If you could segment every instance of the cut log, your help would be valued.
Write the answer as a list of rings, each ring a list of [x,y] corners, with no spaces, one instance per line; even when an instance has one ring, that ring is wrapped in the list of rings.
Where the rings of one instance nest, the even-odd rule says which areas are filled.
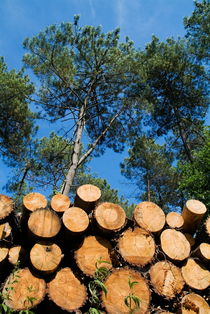
[[[93,276],[96,270],[96,263],[100,261],[100,260],[108,262],[109,263],[100,263],[99,267],[103,267],[110,268],[112,267],[109,253],[112,248],[110,242],[100,237],[90,236],[89,236],[85,238],[83,243],[81,247],[76,251],[75,252],[75,259],[78,266],[82,271],[82,272],[88,276]]]
[[[210,261],[210,244],[206,243],[202,243],[194,250],[196,251],[193,251],[192,255],[195,256],[199,257],[201,260],[202,261],[207,262],[205,263],[209,263]]]
[[[119,252],[124,260],[130,264],[132,265],[139,266],[143,266],[147,264],[152,261],[153,258],[155,253],[155,243],[152,237],[149,233],[149,232],[141,228],[135,228],[134,230],[130,229],[126,230],[121,237],[118,242],[118,248]]]
[[[51,238],[56,236],[60,230],[61,226],[61,222],[59,218],[55,212],[51,210],[47,209],[38,209],[33,212],[32,212],[28,221],[28,227],[32,234],[38,237],[43,238]]]
[[[191,248],[189,243],[185,236],[179,231],[172,229],[167,229],[162,232],[160,237],[161,243],[161,247],[163,251],[168,257],[174,261],[182,261],[187,258],[189,257],[190,251]]]
[[[89,218],[86,212],[80,208],[78,207],[71,207],[65,211],[62,218],[64,226],[65,226],[67,230],[76,235],[76,234],[80,234],[82,233],[88,228],[89,224]]]
[[[182,228],[183,224],[184,224],[184,220],[181,214],[180,214],[176,212],[172,212],[168,213],[166,217],[166,221],[167,225],[171,228],[178,229]]]
[[[0,220],[4,219],[9,216],[12,211],[14,210],[14,205],[13,200],[9,197],[2,194],[0,194]]]
[[[77,207],[81,208],[86,211],[89,212],[94,209],[101,196],[101,192],[99,188],[93,185],[89,184],[86,184],[79,187],[76,192],[76,196],[74,204],[75,207]]]
[[[36,277],[32,275],[28,268],[24,269],[19,269],[14,273],[10,275],[5,284],[3,288],[3,293],[5,304],[13,310],[17,311],[26,310],[34,307],[40,303],[44,298],[46,291],[46,285],[44,280]]]
[[[31,263],[35,269],[43,273],[48,274],[54,272],[58,267],[61,261],[62,257],[63,257],[62,252],[58,245],[51,243],[44,242],[40,242],[35,244],[32,248],[30,252],[30,257]]]
[[[201,202],[197,200],[188,200],[185,205],[182,212],[182,216],[184,220],[183,230],[188,233],[194,234],[197,229],[203,217],[207,210],[205,205]]]
[[[18,245],[19,246],[15,246],[11,248],[10,247],[9,254],[9,258],[8,256],[9,261],[12,265],[16,265],[18,262],[19,260],[19,262],[24,264],[26,262],[27,258],[27,253],[26,251],[22,246]]]
[[[135,271],[130,269],[126,269],[122,268],[123,269],[116,270],[106,279],[104,283],[107,289],[107,296],[102,292],[102,298],[103,304],[108,314],[122,314],[131,313],[130,311],[136,309],[132,313],[138,314],[148,313],[148,309],[150,304],[150,290],[148,285],[145,279],[139,273]],[[130,307],[126,306],[125,302],[125,298],[132,294],[140,299],[140,306],[141,307],[137,308],[131,299],[131,305],[129,300],[128,302],[131,306]],[[131,282],[137,282],[132,286]]]
[[[181,271],[180,269],[171,263],[167,261],[162,261],[158,262],[150,268],[150,274],[151,282],[156,293],[160,295],[165,297],[167,299],[171,299],[181,292],[183,288],[185,283],[182,276]]]
[[[191,258],[190,257],[187,261],[186,265],[182,267],[182,275],[187,285],[192,288],[199,290],[203,290],[207,288],[210,284],[210,272],[200,263],[198,261]]]
[[[57,212],[60,213],[62,213],[70,207],[70,201],[69,197],[63,194],[57,194],[52,197],[51,204],[51,208]]]
[[[199,295],[194,293],[190,293],[183,297],[181,303],[181,313],[184,314],[210,314],[210,309],[208,303]]]
[[[125,212],[122,207],[116,204],[108,202],[103,202],[105,203],[102,203],[98,206],[97,207],[94,212],[94,216],[96,220],[97,226],[98,226],[100,230],[107,232],[114,231],[114,232],[118,231],[123,228],[126,222],[126,216]]]
[[[145,201],[138,204],[134,210],[134,219],[139,226],[151,232],[158,232],[162,230],[165,224],[165,215],[161,208],[157,205],[154,203]]]
[[[196,235],[196,242],[199,243],[203,243],[201,242],[209,243],[210,245],[210,215],[203,224],[201,230],[199,230],[199,231]]]
[[[192,247],[195,245],[195,240],[192,235],[188,233],[184,233],[184,234],[186,238],[190,244],[191,248]]]
[[[87,294],[86,287],[82,284],[80,282],[75,276],[71,270],[70,268],[63,268],[58,272],[53,280],[48,283],[48,295],[49,299],[53,301],[57,306],[69,312],[75,311],[81,307],[85,304],[87,298]]]
[[[4,247],[0,247],[0,267],[2,263],[3,264],[6,260],[8,256],[9,250],[8,248]]]
[[[35,211],[37,209],[45,208],[47,205],[47,200],[44,195],[41,194],[36,192],[32,192],[34,193],[30,193],[25,196],[24,196],[23,200],[23,204],[25,208],[31,212]]]
[[[0,241],[4,240],[5,239],[6,239],[11,236],[12,229],[9,223],[7,221],[6,223],[0,224]]]

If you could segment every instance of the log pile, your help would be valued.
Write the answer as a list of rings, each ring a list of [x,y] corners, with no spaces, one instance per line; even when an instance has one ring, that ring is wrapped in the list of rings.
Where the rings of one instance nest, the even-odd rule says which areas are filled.
[[[208,305],[209,297],[210,274],[209,270],[210,262],[210,218],[206,219],[199,231],[197,231],[207,210],[204,204],[197,200],[188,200],[183,209],[182,213],[171,212],[166,215],[159,206],[151,202],[142,202],[135,207],[132,220],[127,218],[124,209],[117,204],[106,202],[100,203],[101,192],[97,186],[87,184],[79,187],[73,204],[68,197],[61,194],[55,195],[49,202],[41,193],[30,193],[23,198],[23,208],[17,220],[15,213],[15,205],[11,198],[0,194],[0,280],[2,284],[2,303],[16,312],[27,310],[31,310],[35,313],[87,313],[92,304],[90,301],[92,297],[90,286],[98,269],[107,269],[107,277],[102,279],[106,289],[99,292],[101,313],[119,314],[134,313],[140,314],[147,313],[161,313],[206,314],[210,313],[210,309]]]

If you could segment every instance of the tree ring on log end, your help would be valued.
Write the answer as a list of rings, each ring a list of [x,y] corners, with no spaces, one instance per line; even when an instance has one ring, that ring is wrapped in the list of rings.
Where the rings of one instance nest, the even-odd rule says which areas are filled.
[[[27,194],[23,199],[23,204],[25,208],[32,212],[36,210],[36,209],[45,208],[47,205],[47,200],[44,195],[41,194],[36,192],[34,192]]]
[[[12,212],[14,208],[14,204],[12,199],[9,197],[5,195],[1,194],[0,195],[0,220],[5,218]]]
[[[57,212],[65,212],[65,210],[67,210],[70,206],[70,201],[69,197],[63,194],[57,194],[53,196],[51,202],[51,208]]]
[[[71,270],[70,268],[64,268],[57,272],[57,273],[54,279],[48,283],[48,295],[51,300],[58,306],[64,310],[71,312],[76,310],[83,306],[86,301],[87,295],[86,287],[82,284],[80,282],[75,276]]]
[[[155,253],[155,244],[154,240],[148,231],[145,230],[141,228],[135,228],[134,230],[130,229],[126,230],[120,238],[118,242],[119,253],[120,253],[124,260],[133,265],[139,266],[143,266],[152,261],[153,258]]]
[[[134,212],[134,218],[137,224],[141,227],[151,232],[157,232],[161,231],[165,224],[165,215],[163,211],[159,206],[152,202],[145,201],[140,203],[135,207]]]
[[[102,228],[106,230],[112,231],[116,231],[122,228],[125,224],[126,220],[126,216],[125,212],[122,207],[117,204],[112,203],[108,202],[103,202],[105,203],[102,203],[95,209],[94,214],[96,220],[98,225]]]
[[[191,293],[186,295],[182,298],[181,305],[181,313],[184,314],[208,314],[210,313],[210,309],[208,304],[200,295],[193,293]]]
[[[83,232],[88,228],[89,222],[89,218],[86,212],[82,209],[78,207],[71,207],[64,212],[62,219],[64,224],[66,228],[72,232],[76,232],[75,233],[79,232]]]
[[[121,268],[121,269],[113,271],[105,281],[104,284],[107,289],[107,296],[102,292],[102,298],[103,304],[109,314],[123,314],[130,313],[130,309],[125,305],[125,298],[131,293],[140,299],[140,307],[133,312],[136,314],[141,314],[148,313],[148,310],[150,302],[150,290],[148,285],[145,279],[141,275],[141,274],[131,269]],[[131,289],[129,282],[136,282]],[[132,308],[136,307],[135,306],[132,300]]]

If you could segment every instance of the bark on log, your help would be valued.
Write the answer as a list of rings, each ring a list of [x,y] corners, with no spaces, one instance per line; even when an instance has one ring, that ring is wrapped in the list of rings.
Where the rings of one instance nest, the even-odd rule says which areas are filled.
[[[184,233],[184,234],[190,245],[192,248],[195,244],[195,240],[192,235],[188,233]]]
[[[2,220],[9,216],[10,214],[14,209],[14,205],[13,200],[9,197],[2,194],[0,194],[0,220]]]
[[[182,270],[182,275],[187,285],[192,288],[199,290],[203,290],[207,288],[210,284],[210,272],[199,262],[198,261],[191,258],[190,257],[187,261],[186,265],[182,267],[181,272]]]
[[[112,247],[109,241],[100,237],[90,236],[89,236],[85,238],[83,243],[81,247],[76,251],[75,252],[75,259],[78,266],[82,271],[82,272],[88,276],[93,276],[96,270],[96,263],[100,261],[100,260],[105,261],[110,263],[111,264],[104,263],[100,263],[99,267],[103,267],[110,268],[112,267],[111,261],[109,253],[112,248]]]
[[[145,201],[138,204],[134,210],[134,219],[139,226],[151,232],[158,232],[162,230],[165,224],[165,215],[161,208],[157,205],[154,203]]]
[[[127,230],[123,233],[118,242],[118,249],[120,254],[125,261],[132,265],[139,266],[143,266],[151,262],[154,256],[155,252],[155,243],[152,237],[149,232],[141,228],[136,227],[134,230],[130,229]]]
[[[85,232],[89,225],[89,218],[86,212],[80,208],[78,207],[71,207],[64,212],[62,219],[64,225],[68,231],[75,235],[79,235]]]
[[[165,297],[167,299],[171,299],[181,292],[183,288],[185,283],[181,273],[181,270],[177,267],[171,263],[167,261],[160,261],[153,265],[150,269],[150,274],[151,282],[156,293],[160,295]]]
[[[77,207],[81,208],[87,212],[89,212],[94,209],[101,196],[101,192],[99,188],[93,185],[89,184],[86,184],[79,187],[76,192],[76,196],[74,204],[75,207]]]
[[[109,202],[104,202],[97,206],[94,212],[94,217],[96,221],[98,228],[106,233],[112,232],[116,232],[122,229],[124,226],[126,222],[126,216],[125,212],[122,207],[116,204]]]
[[[51,204],[51,208],[56,211],[56,212],[61,213],[65,212],[70,206],[70,201],[69,197],[63,194],[57,194],[52,197]]]
[[[19,246],[15,246],[11,248],[10,248],[9,252],[9,256],[8,258],[10,263],[13,265],[17,264],[18,260],[21,264],[25,264],[25,263],[27,260],[27,253],[26,251],[22,246],[18,245]]]
[[[148,313],[148,309],[150,304],[150,290],[148,285],[145,279],[139,273],[135,271],[130,269],[125,269],[124,268],[117,270],[113,271],[110,276],[106,279],[104,283],[107,289],[107,296],[102,292],[102,298],[103,304],[106,309],[107,313],[112,314],[122,314],[131,313],[131,310],[135,308],[135,305],[133,301],[131,301],[131,308],[127,307],[125,303],[125,299],[130,293],[134,295],[140,299],[140,308],[135,310],[135,314],[139,314]],[[128,284],[133,282],[138,282],[132,287]]]
[[[28,227],[32,234],[40,238],[52,238],[56,236],[60,230],[61,226],[61,222],[59,218],[55,212],[51,210],[47,209],[38,209],[33,212],[32,212],[28,221]]]
[[[54,279],[48,283],[48,295],[49,299],[53,301],[57,306],[69,312],[75,311],[81,307],[85,304],[87,298],[87,294],[86,287],[82,284],[80,282],[75,276],[71,270],[70,268],[64,268],[57,272],[57,273]]]
[[[173,229],[167,229],[162,232],[160,237],[161,243],[161,247],[163,251],[168,257],[174,261],[182,261],[187,258],[189,257],[190,251],[190,245],[188,241],[184,235],[179,231],[177,231]]]
[[[207,263],[208,265],[210,262],[210,244],[206,243],[202,243],[195,249],[196,250],[192,252],[192,256],[196,256],[200,258],[201,260],[202,261]]]
[[[24,196],[23,200],[23,204],[25,208],[26,209],[30,212],[32,212],[38,209],[45,208],[47,205],[47,200],[44,195],[43,195],[39,193],[33,192],[34,193],[30,193],[25,196]]]
[[[182,228],[183,224],[184,224],[184,220],[181,214],[180,214],[176,212],[172,212],[168,213],[166,217],[166,221],[167,225],[171,228],[178,229]]]
[[[48,274],[54,272],[58,267],[61,261],[62,257],[63,257],[62,252],[58,245],[54,244],[55,243],[40,242],[35,244],[32,248],[30,252],[30,257],[31,263],[35,269],[45,274]]]
[[[5,298],[5,304],[13,310],[18,311],[30,309],[34,307],[40,303],[44,298],[46,291],[46,285],[44,280],[36,277],[32,275],[28,268],[24,269],[20,269],[10,275],[5,284],[3,290],[3,294]]]
[[[184,314],[210,314],[210,309],[208,303],[199,295],[194,293],[190,293],[183,297],[181,303],[181,313]]]
[[[188,200],[185,205],[182,212],[182,216],[184,220],[184,223],[183,228],[184,232],[191,233],[191,234],[195,233],[195,232],[203,217],[207,210],[205,205],[201,202],[197,200]]]

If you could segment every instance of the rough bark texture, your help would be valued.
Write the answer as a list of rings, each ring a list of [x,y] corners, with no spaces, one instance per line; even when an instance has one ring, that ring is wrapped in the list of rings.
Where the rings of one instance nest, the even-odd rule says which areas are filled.
[[[173,298],[183,290],[184,284],[185,283],[181,273],[181,270],[177,267],[171,263],[167,261],[161,261],[159,262],[158,262],[150,268],[150,276],[153,287],[158,294],[168,299],[172,299]]]
[[[3,290],[3,294],[5,298],[5,302],[7,306],[8,306],[12,309],[17,311],[26,310],[34,307],[41,302],[44,298],[46,291],[46,285],[44,280],[37,277],[33,276],[31,272],[27,269],[19,269],[14,273],[10,275],[5,284]]]
[[[190,256],[190,245],[188,241],[184,235],[179,231],[178,231],[171,229],[167,229],[162,232],[160,237],[161,243],[161,247],[164,253],[171,259],[175,261],[182,261]]]
[[[134,214],[134,218],[137,224],[141,227],[151,232],[158,232],[162,230],[165,224],[165,215],[161,208],[157,205],[155,203],[149,202],[143,202],[139,204],[135,207]]]
[[[48,297],[58,306],[64,310],[68,311],[69,312],[75,311],[81,307],[82,307],[85,302],[86,302],[87,296],[87,292],[85,286],[77,279],[73,273],[70,268],[63,268],[58,272],[53,280],[48,283]]]
[[[125,298],[131,293],[136,296],[140,299],[140,308],[136,308],[134,313],[139,314],[147,313],[150,303],[150,290],[148,285],[145,279],[137,272],[133,270],[129,269],[125,269],[121,268],[123,269],[116,270],[109,276],[105,282],[105,285],[108,291],[107,296],[103,293],[102,296],[103,303],[106,309],[107,313],[112,314],[122,314],[131,313],[130,310],[135,308],[135,304],[131,301],[131,309],[125,305]],[[131,289],[129,282],[136,282]]]
[[[197,229],[203,217],[207,210],[205,205],[201,202],[197,200],[188,200],[185,205],[182,212],[182,216],[184,220],[184,223],[183,228],[184,232],[190,233],[194,234]]]
[[[192,288],[199,290],[203,290],[207,288],[210,284],[210,272],[199,262],[198,261],[191,258],[190,257],[187,261],[186,265],[182,267],[182,275],[187,285]]]
[[[32,234],[38,237],[43,238],[51,238],[57,235],[60,230],[61,226],[61,222],[59,218],[56,214],[56,213],[51,210],[47,209],[38,209],[31,214],[29,219],[28,222],[28,227]]]
[[[100,267],[104,267],[111,268],[111,262],[110,256],[109,254],[112,247],[109,241],[100,237],[90,236],[89,236],[85,238],[83,243],[81,247],[75,253],[75,259],[78,266],[83,272],[85,274],[89,276],[93,276],[96,270],[96,263],[100,261],[100,260],[105,261],[110,263],[110,264],[104,263],[100,263]]]
[[[100,229],[106,231],[104,232],[114,231],[114,232],[118,231],[125,225],[126,221],[126,216],[125,212],[122,207],[116,204],[108,202],[104,202],[97,206],[94,212],[94,216],[97,224]]]
[[[57,194],[52,197],[51,204],[51,208],[57,212],[60,213],[62,213],[70,207],[70,201],[69,197],[63,194]]]
[[[118,246],[119,252],[125,261],[132,265],[141,266],[143,266],[147,264],[152,261],[153,258],[155,253],[155,244],[154,240],[150,234],[149,233],[149,232],[141,228],[135,228],[134,230],[130,229],[126,230],[120,238],[118,242]]]
[[[87,184],[80,186],[77,190],[75,199],[74,206],[79,207],[88,212],[89,212],[94,209],[101,196],[101,192],[99,188],[91,184]]]
[[[61,261],[62,257],[62,252],[58,245],[57,245],[53,243],[43,242],[39,242],[41,243],[36,243],[32,248],[30,252],[30,259],[31,263],[35,269],[44,273],[51,273],[55,271],[58,267]]]

